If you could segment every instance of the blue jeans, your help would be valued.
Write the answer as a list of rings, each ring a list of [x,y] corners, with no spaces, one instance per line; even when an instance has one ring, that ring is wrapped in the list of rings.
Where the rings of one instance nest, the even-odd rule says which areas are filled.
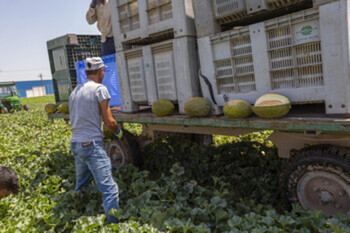
[[[118,210],[119,206],[118,187],[112,176],[112,168],[110,160],[105,151],[103,145],[102,141],[98,141],[94,142],[87,143],[71,142],[71,150],[74,154],[76,171],[76,183],[75,192],[77,192],[80,188],[88,186],[92,175],[97,185],[98,190],[103,194],[103,203],[104,209],[107,219],[109,223],[116,223],[118,222],[117,218],[108,214],[109,211],[113,208]]]
[[[102,56],[106,56],[108,55],[115,54],[116,50],[115,52],[115,47],[114,38],[112,37],[107,37],[107,40],[103,43],[101,43],[101,50]]]

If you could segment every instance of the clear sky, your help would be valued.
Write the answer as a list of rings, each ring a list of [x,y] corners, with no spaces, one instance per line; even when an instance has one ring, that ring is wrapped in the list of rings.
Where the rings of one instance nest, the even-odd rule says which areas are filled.
[[[52,79],[51,74],[46,43],[47,41],[69,33],[76,34],[100,34],[95,25],[88,25],[85,19],[85,15],[89,7],[90,0],[0,0],[1,4],[0,25],[0,82],[7,81],[40,80],[38,76],[41,72],[44,79]]]

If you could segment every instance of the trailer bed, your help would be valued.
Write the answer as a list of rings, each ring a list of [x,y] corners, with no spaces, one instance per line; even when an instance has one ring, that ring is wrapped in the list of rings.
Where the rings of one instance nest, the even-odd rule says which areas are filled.
[[[321,132],[346,134],[350,134],[350,117],[340,117],[328,116],[323,113],[315,111],[301,113],[297,111],[292,112],[280,119],[265,119],[255,116],[242,119],[233,119],[222,116],[212,116],[197,118],[190,117],[185,115],[177,114],[176,113],[170,116],[159,117],[154,115],[149,108],[145,108],[137,113],[123,113],[117,108],[112,108],[112,114],[117,122],[123,122],[158,125],[168,125],[188,127],[200,127],[240,129],[263,130],[273,130],[295,132],[319,131]],[[70,115],[58,113],[53,114],[49,114],[49,118],[63,118],[68,119]]]

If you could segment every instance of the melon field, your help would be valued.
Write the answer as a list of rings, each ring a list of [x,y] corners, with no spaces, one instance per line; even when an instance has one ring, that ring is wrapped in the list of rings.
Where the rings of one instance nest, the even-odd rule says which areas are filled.
[[[119,218],[119,224],[107,225],[103,210],[101,196],[92,181],[89,188],[74,195],[75,175],[74,159],[70,151],[69,140],[71,136],[70,127],[61,120],[56,120],[51,124],[44,111],[45,102],[54,102],[53,96],[43,98],[23,99],[22,103],[30,105],[30,110],[0,116],[0,165],[8,166],[15,170],[20,180],[20,194],[12,195],[0,200],[0,232],[168,232],[184,233],[201,232],[298,232],[302,233],[313,232],[350,232],[350,219],[344,215],[327,216],[320,212],[305,210],[296,205],[287,210],[279,195],[278,180],[285,160],[278,158],[276,148],[266,139],[271,132],[267,131],[237,137],[215,136],[212,145],[204,146],[192,141],[187,137],[173,137],[160,139],[146,146],[142,151],[144,162],[143,167],[139,168],[129,165],[113,173],[119,186],[120,210],[110,211]],[[139,134],[141,129],[139,125],[125,123],[125,128],[134,134]]]

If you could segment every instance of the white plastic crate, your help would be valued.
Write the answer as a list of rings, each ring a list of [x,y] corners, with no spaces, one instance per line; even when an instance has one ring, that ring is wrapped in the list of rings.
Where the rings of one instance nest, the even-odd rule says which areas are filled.
[[[121,92],[123,112],[134,112],[138,111],[140,105],[152,105],[153,102],[159,99],[167,99],[179,104],[179,113],[184,113],[184,105],[190,98],[198,96],[199,83],[197,76],[197,55],[195,47],[195,38],[189,37],[180,38],[144,46],[122,52],[117,52],[117,58],[118,76]]]
[[[217,33],[221,31],[220,25],[228,24],[232,24],[247,25],[246,20],[249,20],[249,24],[262,21],[262,18],[272,18],[281,14],[279,10],[283,8],[283,13],[295,11],[296,8],[300,8],[304,9],[312,6],[312,0],[209,0],[205,1],[201,0],[193,0],[197,33],[198,38],[211,35],[211,32]],[[313,0],[316,1],[327,1],[325,0]]]
[[[244,0],[211,0],[213,5],[213,7],[215,14],[215,18],[220,21],[218,22],[224,23],[229,22],[246,17],[247,15],[247,8],[246,1]]]
[[[267,11],[276,10],[276,9],[298,4],[308,0],[211,0],[213,5],[214,10],[216,19],[221,23],[228,23],[236,20],[245,18],[249,14],[251,14],[262,11]]]
[[[313,6],[315,7],[325,4],[336,1],[339,1],[337,0],[313,0]]]
[[[194,21],[194,15],[192,5],[192,0],[111,0],[110,3],[113,29],[116,46],[117,51],[123,51],[129,49],[129,45],[134,44],[145,44],[151,41],[160,41],[165,39],[182,37],[183,36],[196,36]]]
[[[234,99],[243,99],[253,104],[259,96],[270,92],[286,95],[294,104],[313,103],[326,103],[326,114],[350,114],[350,85],[349,58],[350,46],[348,34],[350,25],[347,15],[350,4],[347,0],[342,0],[318,7],[237,29],[198,39],[201,72],[209,81],[213,89],[214,100],[211,95],[207,83],[200,79],[204,97],[212,101],[212,114],[219,114],[222,106],[228,101]]]

